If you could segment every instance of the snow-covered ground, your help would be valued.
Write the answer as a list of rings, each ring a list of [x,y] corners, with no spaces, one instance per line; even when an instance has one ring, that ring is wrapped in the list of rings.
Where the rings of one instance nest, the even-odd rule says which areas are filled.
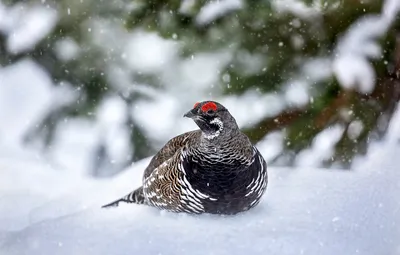
[[[100,209],[99,206],[126,193],[140,184],[142,171],[150,159],[143,160],[112,179],[96,180],[74,175],[68,172],[50,168],[43,160],[31,153],[2,147],[0,162],[0,254],[210,254],[387,254],[400,254],[400,175],[397,158],[400,154],[399,138],[400,130],[400,111],[397,111],[385,140],[370,145],[370,152],[366,157],[358,158],[355,170],[347,171],[301,168],[297,169],[283,168],[269,168],[270,181],[268,191],[261,204],[253,210],[236,216],[218,216],[206,215],[194,216],[161,212],[153,208],[136,205],[127,205],[112,209]]]

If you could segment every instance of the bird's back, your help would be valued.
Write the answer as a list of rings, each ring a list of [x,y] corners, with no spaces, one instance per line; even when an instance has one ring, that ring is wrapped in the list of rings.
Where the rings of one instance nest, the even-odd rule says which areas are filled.
[[[187,132],[177,136],[171,139],[154,155],[149,164],[146,168],[144,172],[143,179],[147,178],[155,169],[172,158],[177,151],[181,149],[192,140],[196,139],[201,136],[201,130],[195,130],[193,131]]]

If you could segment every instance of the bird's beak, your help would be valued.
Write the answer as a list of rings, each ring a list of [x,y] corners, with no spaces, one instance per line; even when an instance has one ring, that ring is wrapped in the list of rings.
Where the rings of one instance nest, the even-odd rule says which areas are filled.
[[[189,111],[183,115],[183,117],[192,118],[194,118],[196,115],[194,111],[194,109],[193,109]]]

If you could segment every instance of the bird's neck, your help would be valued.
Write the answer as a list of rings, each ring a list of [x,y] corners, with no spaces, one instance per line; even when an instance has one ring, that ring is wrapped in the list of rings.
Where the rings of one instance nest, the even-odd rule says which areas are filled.
[[[224,127],[222,126],[221,128],[215,131],[211,132],[201,132],[201,142],[204,144],[210,145],[215,144],[222,144],[228,142],[236,137],[240,132],[238,129],[232,129],[228,127]]]
[[[212,174],[217,172],[221,174],[224,173],[228,174],[243,170],[243,165],[249,165],[252,161],[253,148],[250,142],[249,142],[241,136],[231,137],[227,137],[222,140],[220,136],[212,140],[201,138],[199,144],[192,150],[188,153],[192,158],[192,160],[196,166],[195,169],[205,175]]]
[[[201,153],[205,155],[209,155],[215,157],[219,157],[227,159],[236,157],[236,155],[241,158],[240,161],[247,161],[251,159],[252,153],[252,145],[246,136],[245,136],[237,129],[232,130],[223,130],[219,135],[214,137],[211,139],[203,134],[201,136],[200,142],[198,145],[198,149]]]
[[[202,130],[201,139],[205,141],[209,141],[211,143],[218,141],[222,141],[231,139],[231,138],[240,133],[239,129],[236,123],[237,122],[231,121],[233,122],[228,124],[224,123],[218,119],[215,119],[214,123],[211,123],[218,127],[217,129],[211,130],[210,129],[206,130]]]

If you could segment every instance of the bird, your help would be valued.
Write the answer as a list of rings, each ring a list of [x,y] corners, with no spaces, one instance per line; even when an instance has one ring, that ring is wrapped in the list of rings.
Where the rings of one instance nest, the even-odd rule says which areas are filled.
[[[193,107],[183,116],[193,120],[200,129],[187,132],[170,139],[152,158],[144,171],[141,186],[123,197],[101,207],[105,208],[118,206],[122,202],[149,205],[159,209],[177,213],[200,214],[204,213],[226,215],[232,215],[249,210],[257,205],[265,192],[268,184],[267,164],[260,152],[245,134],[241,132],[235,119],[223,105],[215,101],[196,102]]]

